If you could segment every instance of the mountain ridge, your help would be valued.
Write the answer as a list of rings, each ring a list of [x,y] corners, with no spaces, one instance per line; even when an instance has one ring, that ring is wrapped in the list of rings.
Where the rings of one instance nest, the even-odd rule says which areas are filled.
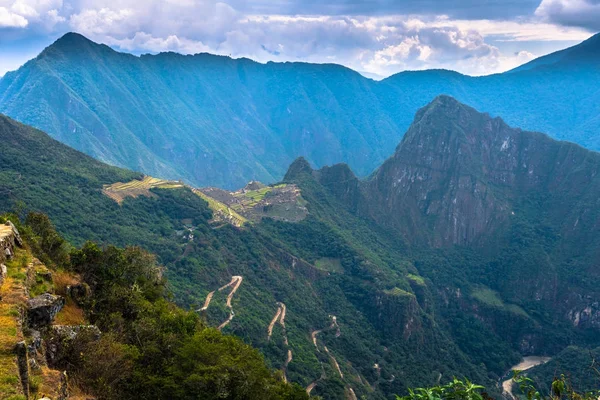
[[[149,175],[184,181],[196,186],[215,186],[234,190],[252,179],[272,183],[284,176],[286,166],[301,155],[318,167],[346,161],[360,176],[367,176],[391,154],[419,110],[439,94],[447,94],[493,115],[501,115],[512,125],[548,133],[559,139],[568,139],[592,149],[600,149],[600,136],[595,122],[600,118],[597,69],[573,70],[566,68],[515,72],[476,78],[445,70],[403,72],[381,81],[373,81],[346,67],[330,64],[257,62],[207,54],[181,55],[170,53],[137,56],[118,52],[105,45],[99,45],[77,34],[68,34],[17,71],[6,74],[0,81],[0,112],[49,132],[53,137],[85,153],[115,165],[141,171]]]

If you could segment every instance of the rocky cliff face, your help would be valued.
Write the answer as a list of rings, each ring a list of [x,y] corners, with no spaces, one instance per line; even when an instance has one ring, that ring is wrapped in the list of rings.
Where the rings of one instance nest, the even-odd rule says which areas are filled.
[[[412,237],[419,237],[425,226],[430,228],[427,240],[436,247],[453,244],[465,245],[479,241],[483,235],[489,235],[507,220],[511,212],[510,199],[497,193],[515,182],[515,168],[519,165],[514,142],[518,132],[511,129],[499,119],[492,119],[473,110],[448,97],[439,97],[429,106],[418,113],[413,124],[392,158],[385,162],[367,185],[367,193],[371,199],[383,207],[372,214],[375,219],[401,229],[406,227]],[[407,210],[399,213],[392,210]]]
[[[511,128],[500,119],[480,113],[448,96],[440,96],[429,105],[418,112],[412,125],[393,155],[367,181],[359,181],[346,166],[336,166],[315,171],[314,175],[351,209],[360,214],[401,232],[410,242],[443,247],[454,245],[484,245],[506,232],[526,203],[536,202],[535,206],[525,210],[528,214],[555,226],[565,236],[582,239],[590,228],[600,228],[600,216],[595,210],[599,203],[596,195],[600,193],[600,155],[567,142],[557,142],[542,134]]]
[[[569,342],[559,338],[559,330],[584,332],[600,330],[600,292],[592,283],[600,274],[600,155],[567,142],[557,142],[542,134],[512,128],[499,119],[481,113],[447,96],[441,96],[418,112],[412,125],[392,156],[366,180],[359,180],[346,165],[338,165],[314,171],[304,162],[299,161],[292,165],[286,179],[293,181],[294,176],[310,174],[353,213],[372,221],[420,248],[437,248],[426,252],[425,258],[438,254],[453,254],[458,245],[460,254],[473,254],[478,259],[470,268],[466,259],[452,268],[472,269],[464,280],[473,285],[490,285],[498,296],[491,299],[477,298],[464,287],[464,298],[449,303],[460,303],[460,311],[471,314],[522,352],[553,351]],[[437,279],[439,268],[434,265],[431,278]],[[540,309],[548,310],[546,315],[538,319]],[[460,290],[460,284],[451,290]]]

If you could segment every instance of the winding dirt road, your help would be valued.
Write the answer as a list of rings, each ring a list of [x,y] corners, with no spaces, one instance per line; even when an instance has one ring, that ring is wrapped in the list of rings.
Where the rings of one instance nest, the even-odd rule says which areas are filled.
[[[233,297],[236,292],[239,288],[243,280],[243,276],[233,276],[230,283],[218,289],[220,291],[232,286],[232,290],[227,297],[226,305],[230,310],[230,314],[227,320],[222,323],[218,328],[218,330],[221,330],[229,324],[235,315],[231,303]]]
[[[214,295],[215,291],[211,291],[207,296],[204,304],[202,308],[201,308],[196,311],[203,311],[207,310]]]
[[[278,307],[277,311],[274,317],[271,321],[268,327],[268,341],[270,341],[272,334],[273,329],[275,324],[279,319],[281,315],[282,311],[282,307]]]
[[[329,327],[324,329],[319,330],[315,330],[311,332],[311,338],[314,345],[317,351],[320,352],[317,341],[317,336],[325,330],[329,330],[336,329],[335,337],[337,338],[341,335],[341,331],[339,326],[337,322],[337,317],[334,315],[330,315],[331,321],[332,321]],[[334,365],[341,379],[344,380],[344,375],[335,356],[330,352],[327,346],[323,346],[325,351]],[[310,396],[310,393],[317,385],[319,381],[326,378],[325,372],[323,368],[323,373],[319,379],[311,383],[306,389],[307,392]],[[354,391],[351,387],[347,386],[349,395],[353,399],[357,399]]]
[[[288,339],[285,324],[286,310],[286,305],[281,302],[277,302],[278,308],[274,317],[271,321],[268,327],[268,341],[270,341],[274,327],[277,322],[281,325],[284,344],[288,347],[286,360],[282,369],[284,381],[287,382],[286,372],[288,364],[292,361],[293,357],[292,351],[289,347],[289,343]]]
[[[218,291],[222,291],[232,286],[231,292],[227,295],[226,305],[230,310],[230,315],[224,322],[219,325],[217,329],[221,330],[222,329],[229,324],[235,315],[232,306],[231,302],[233,297],[240,286],[242,284],[243,278],[242,276],[233,276],[231,281],[227,284],[219,288]],[[203,307],[196,311],[202,312],[207,310],[216,291],[211,291],[207,296]]]

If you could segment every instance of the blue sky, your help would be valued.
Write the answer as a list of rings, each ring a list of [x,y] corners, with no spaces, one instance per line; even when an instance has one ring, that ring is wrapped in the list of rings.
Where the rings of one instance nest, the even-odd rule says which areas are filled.
[[[505,71],[539,56],[573,45],[600,31],[600,0],[425,0],[415,1],[381,0],[232,0],[228,1],[166,0],[0,0],[0,75],[17,68],[63,34],[70,31],[78,32],[95,41],[105,43],[118,50],[139,54],[172,51],[187,53],[207,52],[255,59],[259,61],[295,61],[339,63],[373,76],[386,76],[406,69],[447,68],[473,75],[480,75]]]

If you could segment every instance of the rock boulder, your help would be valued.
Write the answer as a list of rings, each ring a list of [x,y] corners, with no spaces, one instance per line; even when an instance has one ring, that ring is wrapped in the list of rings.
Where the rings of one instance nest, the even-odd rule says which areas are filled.
[[[63,297],[46,293],[28,300],[28,304],[27,321],[30,328],[37,329],[50,325],[65,303],[65,299]]]

